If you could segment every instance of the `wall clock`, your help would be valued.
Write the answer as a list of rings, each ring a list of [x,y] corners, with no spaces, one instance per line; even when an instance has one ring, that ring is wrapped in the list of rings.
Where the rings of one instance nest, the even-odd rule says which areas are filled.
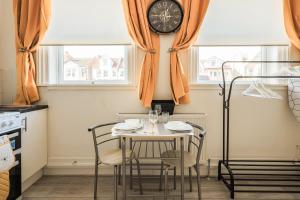
[[[147,14],[148,20],[151,30],[157,33],[161,34],[165,34],[175,32],[178,30],[182,23],[183,19],[183,10],[179,2],[175,0],[156,0],[149,6]]]

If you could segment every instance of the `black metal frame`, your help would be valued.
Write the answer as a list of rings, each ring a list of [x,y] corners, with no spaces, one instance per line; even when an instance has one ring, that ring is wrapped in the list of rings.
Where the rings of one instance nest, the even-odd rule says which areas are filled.
[[[300,78],[300,76],[238,76],[232,79],[229,86],[228,95],[226,92],[226,82],[224,72],[224,67],[226,64],[239,63],[282,64],[300,64],[300,61],[227,61],[222,64],[222,72],[223,84],[219,84],[222,90],[220,94],[223,98],[223,155],[222,160],[219,160],[218,167],[218,180],[222,180],[230,192],[231,198],[234,198],[236,192],[241,192],[284,193],[300,193],[300,162],[285,160],[231,160],[229,152],[230,140],[230,103],[233,87],[236,80],[241,79],[252,79],[256,78],[271,79],[279,79]],[[285,188],[285,190],[281,190],[278,188]],[[264,189],[256,189],[260,187]]]

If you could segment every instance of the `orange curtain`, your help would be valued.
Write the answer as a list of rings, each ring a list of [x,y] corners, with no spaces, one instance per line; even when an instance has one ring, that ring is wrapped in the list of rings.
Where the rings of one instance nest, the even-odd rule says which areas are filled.
[[[150,107],[153,97],[155,89],[155,83],[156,81],[159,62],[160,48],[160,43],[159,36],[151,32],[148,25],[147,16],[147,9],[152,1],[150,0],[122,0],[125,17],[128,29],[130,35],[134,41],[145,53],[145,56],[141,68],[139,84],[139,97],[142,103],[146,107]]]
[[[184,15],[183,22],[179,31],[176,35],[176,37],[172,47],[169,51],[170,51],[170,60],[171,66],[170,70],[171,76],[171,85],[174,102],[177,104],[185,104],[189,103],[189,87],[187,78],[179,58],[178,51],[187,49],[196,41],[201,25],[206,13],[209,4],[209,0],[182,0],[182,4],[184,11]]]
[[[18,104],[31,104],[39,100],[39,96],[36,84],[35,82],[36,72],[33,54],[37,49],[39,44],[45,33],[48,27],[50,17],[51,5],[51,0],[13,0],[13,7],[15,22],[15,30],[16,52],[17,74],[17,93],[15,103]]]
[[[293,60],[299,60],[300,56],[300,1],[298,0],[283,0],[284,15],[284,19],[286,31],[290,41],[292,45],[290,49],[290,59]]]
[[[284,19],[286,31],[291,42],[295,47],[300,50],[300,1],[298,0],[283,0],[284,4]]]

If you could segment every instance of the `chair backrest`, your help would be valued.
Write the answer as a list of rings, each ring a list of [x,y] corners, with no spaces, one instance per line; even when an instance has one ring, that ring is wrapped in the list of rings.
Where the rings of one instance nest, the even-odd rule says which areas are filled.
[[[113,123],[109,123],[97,125],[89,128],[88,129],[89,132],[92,132],[94,147],[95,152],[95,156],[97,164],[101,164],[98,162],[101,161],[99,151],[100,153],[100,146],[105,143],[116,140],[119,140],[119,149],[121,146],[121,141],[119,137],[116,137],[112,138],[111,135],[111,129],[108,130],[110,131],[106,130],[119,122],[111,122]]]
[[[192,145],[196,147],[196,163],[198,164],[200,161],[201,154],[203,145],[204,139],[206,135],[206,131],[200,126],[196,124],[189,122],[185,122],[190,125],[194,128],[194,130],[195,134],[189,138],[188,146],[188,150],[190,153],[191,147]]]

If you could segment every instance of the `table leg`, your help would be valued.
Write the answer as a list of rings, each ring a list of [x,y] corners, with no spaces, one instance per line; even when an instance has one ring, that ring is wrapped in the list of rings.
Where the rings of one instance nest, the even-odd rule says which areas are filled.
[[[126,200],[126,139],[124,136],[122,139],[122,175],[123,181],[122,188],[123,200]]]
[[[181,161],[181,200],[184,200],[184,142],[183,137],[180,138],[181,154],[181,159],[180,157]]]
[[[134,189],[133,188],[133,179],[132,181],[133,170],[132,163],[133,165],[132,160],[131,158],[130,161],[130,190]],[[132,138],[130,138],[130,149],[132,152]]]

